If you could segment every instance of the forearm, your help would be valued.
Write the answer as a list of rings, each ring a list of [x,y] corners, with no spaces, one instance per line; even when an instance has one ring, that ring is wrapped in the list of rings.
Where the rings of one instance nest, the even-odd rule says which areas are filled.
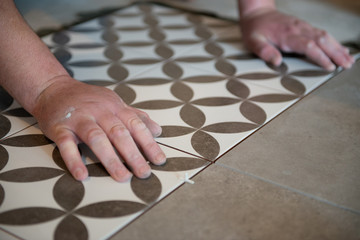
[[[273,0],[238,0],[238,4],[240,16],[246,16],[254,12],[254,11],[258,11],[262,9],[267,10],[273,10],[276,8],[275,5],[275,1]]]
[[[33,114],[37,98],[43,90],[51,84],[58,76],[67,75],[66,71],[52,54],[47,47],[30,28],[25,22],[20,14],[17,10],[12,0],[1,0],[0,5],[0,85],[6,89],[26,110]]]

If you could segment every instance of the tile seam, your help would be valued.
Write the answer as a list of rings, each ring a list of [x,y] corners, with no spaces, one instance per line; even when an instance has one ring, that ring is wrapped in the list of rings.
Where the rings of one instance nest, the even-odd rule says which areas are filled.
[[[264,128],[273,121],[291,109],[297,104],[303,100],[321,87],[329,82],[344,71],[344,69],[342,68],[338,68],[329,78],[325,80],[320,84],[312,89],[310,89],[308,93],[305,94],[293,101],[290,105],[279,112],[267,120],[250,134],[244,138],[240,140],[230,148],[218,156],[213,162],[215,163],[222,158],[229,152],[243,142],[256,133]],[[359,58],[360,60],[360,56],[359,54]]]
[[[161,142],[156,141],[158,144],[172,149],[178,151],[192,156],[206,161],[212,163],[214,163],[214,161],[210,160],[199,155],[194,154],[186,151],[187,150],[183,150],[179,148],[177,148],[173,146],[165,144]]]
[[[37,122],[36,122],[32,124],[16,131],[8,135],[7,136],[0,139],[0,143],[7,139],[12,137],[17,134],[24,131],[29,128],[36,125],[37,124],[39,123]]]
[[[360,211],[333,202],[328,200],[309,193],[304,192],[295,188],[290,187],[279,183],[259,176],[248,172],[233,168],[227,165],[219,163],[215,163],[214,165],[225,168],[243,175],[251,177],[256,179],[276,186],[296,193],[306,197],[326,204],[335,207],[352,213],[358,215],[360,215]]]
[[[186,181],[175,188],[161,199],[154,202],[138,216],[126,224],[120,229],[115,233],[108,238],[110,239],[121,232],[125,229],[130,225],[139,219],[144,215],[150,211],[159,204],[163,201],[168,198],[177,191],[181,188],[186,184]],[[209,167],[213,165],[214,165],[214,163],[210,161],[208,161],[209,164],[207,165],[202,169],[193,175],[190,179],[191,179],[202,173],[204,171]],[[174,149],[177,150],[179,149]]]
[[[11,232],[8,231],[1,227],[0,228],[0,233],[1,231],[8,235],[12,237],[20,240],[24,240],[24,239],[16,235],[15,233]]]

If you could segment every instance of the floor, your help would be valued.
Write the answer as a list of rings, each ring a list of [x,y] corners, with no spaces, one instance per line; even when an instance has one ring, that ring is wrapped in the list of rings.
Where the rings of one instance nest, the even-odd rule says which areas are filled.
[[[106,16],[76,25],[66,31],[44,36],[43,40],[73,76],[90,84],[102,85],[115,91],[129,104],[145,111],[163,127],[163,134],[157,139],[168,156],[168,163],[162,167],[152,166],[154,174],[147,180],[132,179],[127,183],[115,183],[107,174],[86,146],[79,146],[91,177],[82,183],[74,181],[67,171],[56,148],[38,129],[35,120],[1,89],[0,143],[0,239],[243,239],[360,239],[360,135],[360,60],[351,70],[329,73],[300,57],[288,55],[280,67],[269,66],[249,53],[242,44],[237,25],[233,22],[157,5],[140,4],[132,6]],[[348,23],[360,22],[357,16],[349,13]],[[359,33],[353,29],[346,40],[355,40]],[[352,53],[359,57],[357,45],[353,43]],[[183,8],[192,3],[175,2]],[[332,29],[336,39],[340,30]],[[342,11],[333,17],[345,16]]]

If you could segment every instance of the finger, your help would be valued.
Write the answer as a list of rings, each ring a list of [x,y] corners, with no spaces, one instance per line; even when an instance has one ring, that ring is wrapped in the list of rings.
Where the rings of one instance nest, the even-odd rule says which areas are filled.
[[[281,64],[282,60],[282,56],[280,52],[266,39],[266,37],[260,34],[255,33],[249,38],[248,43],[248,45],[251,50],[262,59],[275,65],[278,66]]]
[[[80,155],[74,134],[69,130],[65,128],[61,128],[58,132],[54,140],[66,165],[68,169],[75,179],[80,181],[86,179],[88,176],[88,172],[82,161],[81,155]]]
[[[149,177],[151,173],[151,169],[149,165],[146,161],[142,154],[139,150],[130,133],[128,129],[124,125],[121,120],[114,116],[109,114],[108,116],[104,116],[99,122],[100,125],[105,131],[110,140],[123,158],[127,164],[132,170],[135,175],[140,178],[145,178]]]
[[[329,71],[333,71],[336,67],[335,66],[330,59],[319,46],[317,46],[316,42],[306,37],[295,35],[290,35],[285,38],[281,44],[281,48],[285,48],[297,53],[306,55],[309,59],[313,60],[316,63]]]
[[[136,113],[138,117],[142,120],[150,131],[152,133],[153,137],[157,137],[161,135],[162,131],[161,127],[154,121],[150,118],[148,114],[140,110],[133,108],[133,109]]]
[[[345,68],[350,68],[354,62],[354,58],[350,55],[347,49],[342,46],[332,37],[324,31],[318,31],[317,38],[317,43],[320,47],[330,58],[334,63]]]
[[[150,131],[145,124],[134,112],[130,111],[123,111],[118,117],[120,118],[130,132],[131,135],[135,141],[146,155],[149,161],[155,164],[160,165],[165,163],[166,159],[165,155],[159,146],[154,139]]]
[[[123,182],[129,179],[132,175],[127,169],[121,161],[115,152],[111,143],[103,130],[99,126],[96,122],[91,119],[83,119],[79,121],[76,129],[76,133],[83,142],[88,145],[106,169],[111,176],[117,181]]]

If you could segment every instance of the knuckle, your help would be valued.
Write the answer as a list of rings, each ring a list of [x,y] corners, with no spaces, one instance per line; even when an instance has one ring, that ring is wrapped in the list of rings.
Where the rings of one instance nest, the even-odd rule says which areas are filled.
[[[310,39],[306,39],[305,41],[305,45],[307,49],[311,49],[315,47],[316,44],[314,40]]]
[[[263,57],[267,57],[271,55],[272,51],[273,50],[271,46],[267,45],[263,47],[259,50],[259,55]]]
[[[326,44],[330,42],[329,39],[330,41],[330,36],[326,31],[322,30],[318,30],[316,38],[316,41],[320,44]]]
[[[128,125],[130,128],[131,129],[135,131],[142,131],[146,130],[146,126],[143,122],[142,120],[137,117],[133,117],[128,120]]]
[[[65,144],[65,143],[70,141],[74,141],[75,138],[71,131],[68,130],[61,127],[57,127],[55,130],[55,137],[54,139],[57,145],[61,145]]]
[[[112,127],[111,128],[109,131],[109,137],[113,138],[125,136],[129,135],[129,132],[127,128],[126,130],[126,127],[122,125],[116,125]]]
[[[157,143],[154,141],[150,141],[144,145],[144,149],[149,150],[147,151],[153,152],[157,151],[158,147]]]
[[[301,24],[301,21],[299,19],[295,18],[291,21],[293,21],[293,24],[297,26]]]
[[[279,48],[283,51],[285,52],[289,52],[291,51],[291,47],[289,45],[287,40],[286,39],[282,39],[279,44]]]
[[[142,118],[150,118],[150,117],[146,112],[140,111],[139,111],[138,115]]]
[[[127,105],[124,101],[120,96],[116,95],[115,97],[114,95],[115,101],[119,106],[121,106]]]
[[[59,135],[58,135],[56,139],[56,143],[59,147],[60,146],[66,143],[66,142],[73,141],[73,137],[72,136],[68,134],[63,134],[63,133]]]
[[[320,37],[327,37],[330,35],[324,30],[317,30],[317,36]]]
[[[117,167],[119,164],[119,160],[114,158],[109,158],[111,159],[104,160],[103,163],[104,164],[106,168],[111,170],[117,168]]]
[[[298,28],[296,25],[290,23],[288,25],[287,23],[284,27],[283,32],[285,34],[292,34],[296,32]]]
[[[105,137],[105,135],[103,131],[101,129],[97,128],[93,128],[89,130],[87,131],[89,132],[87,132],[85,141],[89,143],[95,143],[99,141]]]
[[[126,159],[126,162],[129,163],[138,163],[144,158],[138,153],[134,153],[130,154]]]

